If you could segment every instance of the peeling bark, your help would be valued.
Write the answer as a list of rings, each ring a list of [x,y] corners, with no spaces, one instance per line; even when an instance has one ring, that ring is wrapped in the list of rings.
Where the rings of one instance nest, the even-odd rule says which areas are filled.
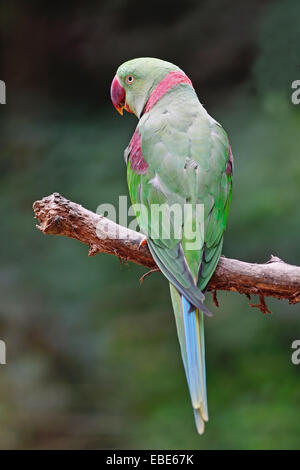
[[[33,203],[33,208],[40,225],[36,226],[43,234],[61,235],[76,239],[90,247],[88,255],[93,256],[102,252],[117,256],[122,261],[130,261],[151,269],[141,278],[142,282],[146,276],[152,272],[159,270],[144,242],[145,237],[141,234],[116,224],[103,216],[90,211],[78,204],[66,199],[58,193],[53,194]],[[288,264],[277,257],[272,255],[269,261],[263,264],[249,263],[221,256],[215,272],[208,286],[208,290],[213,292],[215,303],[217,290],[235,291],[246,295],[249,300],[251,295],[259,295],[260,304],[249,304],[254,307],[258,307],[264,314],[270,312],[265,303],[264,296],[270,296],[279,299],[287,299],[291,305],[300,302],[300,267]]]

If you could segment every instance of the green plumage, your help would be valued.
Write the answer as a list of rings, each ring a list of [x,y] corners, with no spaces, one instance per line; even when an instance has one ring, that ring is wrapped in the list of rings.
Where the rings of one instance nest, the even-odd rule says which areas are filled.
[[[203,293],[217,265],[222,250],[223,236],[226,225],[231,196],[231,173],[227,167],[230,157],[230,148],[225,131],[206,111],[200,103],[192,86],[187,83],[182,83],[174,86],[163,95],[150,110],[141,116],[136,131],[140,137],[142,155],[148,166],[147,171],[143,174],[138,174],[132,167],[130,159],[130,146],[125,154],[128,162],[127,177],[130,196],[133,204],[137,204],[136,215],[142,232],[147,235],[149,248],[157,264],[170,282],[171,294],[182,356],[194,410],[197,428],[200,434],[204,429],[204,423],[208,418],[205,379],[203,312],[208,312],[203,305],[204,297]],[[165,212],[162,217],[152,220],[150,209],[155,204],[178,205],[183,212],[186,204],[190,204],[193,210],[189,217],[193,227],[199,233],[203,232],[200,245],[195,249],[188,248],[191,241],[184,233],[184,223],[182,227],[183,233],[178,238],[178,228],[171,213]],[[182,294],[192,306],[197,306],[190,314],[195,322],[186,328],[190,318],[186,313],[182,300]],[[199,225],[195,215],[196,204],[204,204],[204,227]],[[165,237],[170,226],[171,237]],[[143,205],[146,210],[139,210],[139,204]]]
[[[146,208],[154,204],[180,204],[182,208],[187,203],[194,204],[199,203],[204,205],[204,240],[200,250],[185,250],[186,240],[182,239],[182,246],[185,257],[194,279],[201,290],[205,288],[214,271],[221,253],[223,234],[226,224],[231,195],[231,174],[225,174],[229,156],[229,146],[227,136],[222,127],[211,117],[201,105],[193,88],[186,84],[182,84],[175,87],[164,95],[151,110],[140,119],[137,129],[141,137],[141,148],[143,157],[149,166],[146,175],[138,175],[132,170],[129,160],[127,172],[128,185],[131,199],[134,204],[142,203]],[[151,249],[158,252],[163,250],[167,266],[172,268],[174,261],[173,255],[178,243],[177,238],[162,239],[150,241]],[[147,219],[137,214],[141,230],[146,234],[155,228],[149,211]],[[172,234],[172,218],[163,218],[161,231],[165,225],[167,230],[170,224]],[[182,278],[178,273],[175,278],[186,287],[188,281],[185,274]],[[200,266],[202,267],[200,276],[197,280]]]

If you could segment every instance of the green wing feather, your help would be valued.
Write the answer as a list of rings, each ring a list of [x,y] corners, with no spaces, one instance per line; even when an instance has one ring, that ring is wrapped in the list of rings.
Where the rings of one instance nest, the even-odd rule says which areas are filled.
[[[226,225],[231,195],[231,174],[226,173],[230,149],[225,131],[205,110],[199,102],[193,89],[182,87],[181,95],[179,90],[172,91],[159,101],[150,112],[141,118],[138,128],[141,138],[141,148],[143,157],[149,166],[147,174],[139,175],[132,170],[129,160],[127,174],[129,190],[132,202],[137,205],[143,204],[147,212],[136,210],[137,218],[142,232],[150,235],[150,248],[152,253],[157,251],[157,257],[164,258],[163,263],[185,290],[190,283],[191,275],[201,290],[205,288],[214,271],[221,253],[224,232]],[[190,250],[185,248],[190,241],[184,238],[184,233],[181,240],[172,235],[176,232],[171,215],[164,214],[158,232],[151,218],[150,207],[155,204],[179,205],[183,209],[186,203],[196,204],[200,203],[204,205],[204,239],[200,249]],[[176,256],[179,250],[178,245],[182,247],[181,260]],[[171,238],[164,238],[170,226]],[[171,97],[176,92],[176,100]],[[188,270],[184,269],[187,264]]]

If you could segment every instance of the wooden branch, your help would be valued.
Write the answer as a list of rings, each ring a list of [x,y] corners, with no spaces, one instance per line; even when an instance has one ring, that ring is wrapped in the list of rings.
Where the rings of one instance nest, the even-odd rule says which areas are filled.
[[[36,217],[41,224],[36,227],[44,234],[62,235],[76,239],[90,246],[89,257],[101,252],[115,255],[121,260],[133,262],[144,266],[153,270],[158,269],[146,245],[141,245],[144,239],[143,235],[116,224],[103,216],[90,211],[77,204],[66,199],[57,192],[34,203],[33,207]],[[249,263],[227,258],[222,256],[207,289],[213,292],[215,303],[217,303],[215,292],[219,290],[235,291],[246,295],[250,299],[250,295],[259,295],[260,304],[251,304],[267,314],[268,310],[264,300],[264,296],[271,296],[280,299],[286,299],[292,304],[300,302],[300,267],[288,264],[273,255],[266,264],[259,264]]]

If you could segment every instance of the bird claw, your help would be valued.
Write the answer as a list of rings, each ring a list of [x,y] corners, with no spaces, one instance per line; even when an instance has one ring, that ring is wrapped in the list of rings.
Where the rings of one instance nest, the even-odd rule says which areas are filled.
[[[143,247],[147,245],[147,238],[144,238],[139,244],[138,250],[139,248],[139,250]]]

